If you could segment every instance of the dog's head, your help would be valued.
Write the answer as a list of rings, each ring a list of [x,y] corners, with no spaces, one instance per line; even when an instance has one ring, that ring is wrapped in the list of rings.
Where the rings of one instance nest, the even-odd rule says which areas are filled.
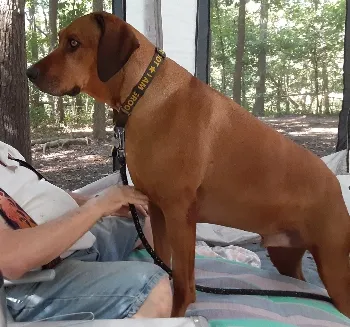
[[[139,47],[139,43],[131,27],[122,20],[118,18],[114,15],[103,12],[98,12],[84,16],[77,19],[67,27],[59,32],[59,42],[58,47],[47,56],[32,66],[27,71],[27,76],[38,88],[47,93],[58,96],[65,95],[69,95],[73,96],[84,90],[87,84],[93,79],[98,79],[105,83],[116,74],[126,63],[134,51]]]

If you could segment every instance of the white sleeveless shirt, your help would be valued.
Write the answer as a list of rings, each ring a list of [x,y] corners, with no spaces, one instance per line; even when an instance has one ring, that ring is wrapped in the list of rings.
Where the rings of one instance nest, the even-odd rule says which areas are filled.
[[[14,199],[37,224],[39,225],[59,217],[74,209],[78,208],[78,204],[75,201],[68,193],[56,186],[43,179],[39,180],[36,174],[28,168],[21,166],[15,161],[7,158],[9,155],[16,159],[25,160],[21,154],[14,148],[0,141],[0,161],[4,163],[7,167],[0,164],[0,187]],[[65,253],[61,255],[61,258],[65,258],[75,251],[90,248],[94,243],[96,238],[91,232],[87,232]],[[0,221],[5,222],[0,216]]]

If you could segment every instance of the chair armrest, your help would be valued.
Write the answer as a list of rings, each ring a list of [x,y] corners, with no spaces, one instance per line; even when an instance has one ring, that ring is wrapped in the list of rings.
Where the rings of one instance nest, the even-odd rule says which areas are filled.
[[[40,322],[36,322],[30,323],[30,326],[37,327],[65,327],[70,326],[79,325],[79,327],[209,327],[208,321],[203,317],[189,317],[185,318],[165,318],[131,319],[118,319],[100,320],[98,319],[90,321],[74,320],[76,321],[60,321]],[[28,323],[24,322],[25,323],[10,323],[7,327],[21,327],[28,326]]]
[[[54,280],[56,274],[54,269],[49,269],[45,270],[31,271],[27,273],[21,278],[17,280],[9,280],[5,279],[4,282],[5,287],[8,286],[23,284],[39,282],[51,281]]]
[[[81,188],[75,190],[71,193],[81,194],[79,195],[93,196],[99,194],[107,188],[113,185],[120,184],[121,186],[122,182],[121,177],[119,172],[114,172],[116,173],[110,174],[94,182],[84,186]]]

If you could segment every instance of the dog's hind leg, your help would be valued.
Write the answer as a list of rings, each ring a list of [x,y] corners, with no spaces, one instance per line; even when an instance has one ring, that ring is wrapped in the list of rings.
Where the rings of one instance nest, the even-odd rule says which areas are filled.
[[[350,318],[350,264],[349,260],[350,244],[350,217],[341,195],[334,199],[329,198],[329,203],[333,204],[326,210],[319,212],[317,218],[317,226],[309,224],[309,239],[311,242],[309,248],[316,262],[319,274],[327,290],[337,309]]]
[[[338,310],[350,318],[350,275],[349,252],[349,239],[334,238],[329,235],[329,239],[324,239],[321,245],[315,246],[311,251],[315,259],[320,276],[329,294]]]
[[[279,247],[269,247],[267,248],[270,258],[270,259],[279,272],[280,274],[302,280],[305,280],[303,275],[302,268],[302,259],[304,254],[306,250],[303,248]]]

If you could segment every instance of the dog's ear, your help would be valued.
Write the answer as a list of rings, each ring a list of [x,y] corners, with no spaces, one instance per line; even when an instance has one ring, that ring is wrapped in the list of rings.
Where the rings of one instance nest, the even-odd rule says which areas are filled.
[[[102,13],[95,13],[94,17],[101,31],[101,33],[97,53],[97,70],[99,78],[102,82],[106,82],[118,72],[126,63],[132,54],[140,45],[138,40],[133,32],[128,25],[123,22],[118,23],[118,20],[106,19]]]

